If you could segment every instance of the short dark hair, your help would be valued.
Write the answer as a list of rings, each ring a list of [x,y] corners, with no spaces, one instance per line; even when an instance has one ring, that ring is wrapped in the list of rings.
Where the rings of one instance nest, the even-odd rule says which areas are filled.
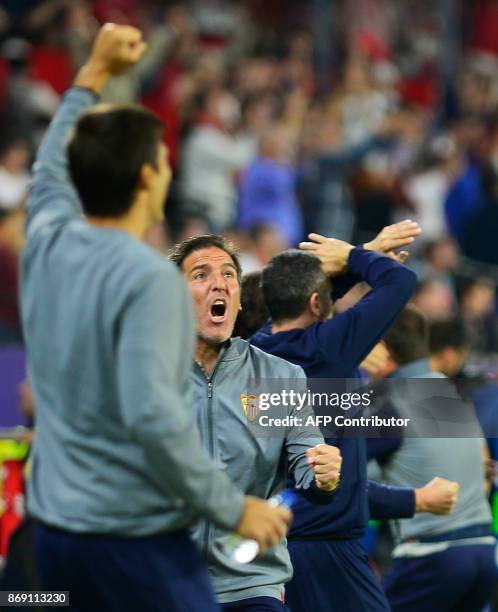
[[[435,321],[430,324],[429,333],[429,345],[431,354],[437,354],[449,347],[457,349],[462,349],[469,346],[469,338],[463,322],[460,318],[452,318],[447,320]]]
[[[330,291],[330,283],[328,278],[322,270],[320,260],[312,254],[294,249],[289,249],[273,257],[262,273],[262,286],[264,299],[272,320],[277,323],[299,317],[306,309],[311,295],[316,292],[322,295]]]
[[[80,198],[84,212],[89,215],[102,218],[123,216],[131,208],[140,177],[141,167],[147,163],[157,169],[158,145],[161,141],[164,129],[162,121],[148,110],[135,105],[115,105],[106,110],[93,109],[83,114],[77,122],[69,140],[67,149],[69,172]]]
[[[233,335],[238,336],[244,339],[248,339],[260,329],[270,317],[269,313],[264,300],[261,284],[261,280],[262,274],[260,270],[243,275],[241,285],[241,303],[242,309],[239,313],[237,318]]]
[[[427,320],[420,310],[412,305],[408,305],[399,315],[387,333],[384,339],[387,347],[392,357],[398,365],[404,365],[429,356],[429,332]]]
[[[242,271],[238,256],[238,249],[232,242],[220,235],[208,234],[189,238],[175,245],[170,251],[167,258],[181,268],[184,260],[192,253],[199,250],[211,247],[216,247],[226,252],[231,258],[236,269],[239,282],[241,282]]]

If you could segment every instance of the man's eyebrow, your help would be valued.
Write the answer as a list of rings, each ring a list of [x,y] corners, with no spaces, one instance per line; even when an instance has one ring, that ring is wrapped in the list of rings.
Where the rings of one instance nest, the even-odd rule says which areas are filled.
[[[210,266],[209,265],[208,263],[204,263],[202,264],[197,264],[192,268],[189,271],[189,273],[193,272],[200,269],[204,269]]]
[[[191,273],[197,270],[201,270],[212,267],[210,266],[212,265],[208,262],[204,263],[199,263],[189,270],[188,273]],[[229,261],[222,263],[222,267],[227,267],[227,266],[231,267],[234,271],[237,271],[235,264],[232,262],[227,262]]]

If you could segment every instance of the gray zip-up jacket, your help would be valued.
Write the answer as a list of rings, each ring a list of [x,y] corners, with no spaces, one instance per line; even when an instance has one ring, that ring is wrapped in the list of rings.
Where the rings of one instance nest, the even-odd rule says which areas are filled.
[[[193,368],[194,400],[201,437],[204,445],[233,482],[246,494],[269,498],[284,488],[288,471],[294,474],[297,488],[309,489],[315,479],[307,463],[306,450],[324,441],[319,429],[305,425],[307,417],[313,414],[309,406],[299,410],[289,407],[286,414],[298,416],[303,425],[279,430],[264,436],[259,436],[249,423],[243,407],[243,395],[254,393],[255,380],[259,389],[264,388],[266,379],[273,392],[277,387],[276,379],[282,380],[282,389],[304,388],[305,376],[302,369],[280,358],[268,354],[238,338],[228,340],[222,349],[212,375],[208,377],[203,369],[196,363]],[[203,521],[193,535],[207,557],[209,571],[219,601],[223,603],[259,596],[283,597],[285,583],[292,578],[292,568],[285,540],[264,555],[247,565],[237,564],[230,556],[226,545],[231,533]]]
[[[98,101],[90,91],[76,88],[67,93],[49,129],[37,157],[28,208],[27,241],[22,264],[22,315],[37,410],[37,427],[27,505],[31,515],[48,524],[74,532],[111,534],[123,536],[143,536],[185,528],[202,516],[231,529],[238,523],[243,509],[243,496],[208,456],[201,445],[190,401],[190,370],[194,341],[193,311],[190,296],[178,270],[151,249],[123,231],[95,227],[82,218],[78,199],[68,176],[65,149],[66,136],[80,114]]]

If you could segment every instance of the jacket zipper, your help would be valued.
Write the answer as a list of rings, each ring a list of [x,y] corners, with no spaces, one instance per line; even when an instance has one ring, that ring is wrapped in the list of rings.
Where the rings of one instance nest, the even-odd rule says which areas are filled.
[[[218,364],[217,363],[210,377],[202,365],[197,364],[201,370],[207,382],[208,412],[208,422],[209,444],[210,454],[214,460],[214,452],[215,448],[214,437],[214,424],[212,404],[213,390],[213,384],[212,380]],[[210,523],[204,522],[201,539],[202,545],[202,549],[207,553],[210,549],[210,544],[214,536],[213,532],[214,526]]]

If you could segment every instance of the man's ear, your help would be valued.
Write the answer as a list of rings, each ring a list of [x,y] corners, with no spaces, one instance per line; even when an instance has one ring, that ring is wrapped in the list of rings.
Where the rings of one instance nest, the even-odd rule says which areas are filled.
[[[313,292],[309,299],[308,306],[310,311],[313,316],[319,318],[322,312],[321,309],[320,296],[318,292]]]
[[[154,172],[152,166],[146,163],[141,166],[140,170],[139,181],[139,189],[143,189],[147,190],[151,187],[154,176]]]

